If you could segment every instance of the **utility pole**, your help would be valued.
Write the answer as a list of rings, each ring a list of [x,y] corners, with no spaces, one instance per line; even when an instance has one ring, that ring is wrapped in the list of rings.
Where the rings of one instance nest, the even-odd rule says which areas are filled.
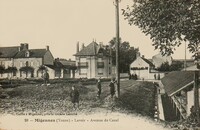
[[[199,114],[200,114],[199,109],[199,71],[195,71],[194,78],[194,106],[196,117],[198,123],[200,123],[200,119]]]
[[[199,117],[200,113],[199,108],[200,110],[199,105],[199,71],[200,67],[198,59],[199,60],[200,53],[198,48],[196,53],[195,51],[196,55],[195,53],[195,60],[197,68],[197,70],[195,70],[194,75],[194,90],[193,88],[194,92],[194,106],[196,117],[198,123],[200,123],[200,115]]]
[[[116,19],[116,39],[115,43],[116,51],[116,74],[117,88],[117,96],[119,99],[120,93],[120,80],[119,65],[119,4],[120,0],[115,0],[115,5]]]
[[[184,67],[184,71],[186,71],[187,64],[186,61],[186,40],[185,42],[185,54]]]

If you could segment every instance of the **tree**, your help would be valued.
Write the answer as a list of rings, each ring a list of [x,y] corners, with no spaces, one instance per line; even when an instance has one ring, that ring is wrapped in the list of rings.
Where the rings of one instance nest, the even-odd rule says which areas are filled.
[[[136,55],[139,51],[139,49],[137,48],[131,47],[129,42],[125,41],[122,42],[121,37],[120,40],[120,47],[119,49],[120,53],[119,60],[120,58],[119,67],[119,71],[122,72],[129,72],[129,65],[136,59]],[[109,42],[111,47],[112,47],[112,59],[115,59],[116,58],[115,51],[115,42],[116,38],[115,37]],[[116,60],[112,60],[113,65],[116,65]]]
[[[180,46],[183,40],[189,42],[188,47],[190,52],[192,52],[195,59],[197,61],[199,60],[200,56],[198,52],[199,51],[200,37],[200,0],[133,0],[133,5],[129,6],[125,9],[123,9],[123,14],[131,26],[133,24],[137,26],[147,35],[149,35],[153,42],[154,49],[159,49],[163,55],[168,55],[173,54],[176,47]],[[194,99],[195,109],[198,116],[197,117],[198,123],[200,123],[199,110],[199,97],[198,84],[199,76],[198,71],[195,71],[194,76]],[[199,65],[197,62],[197,68]]]
[[[179,70],[183,69],[183,63],[179,61],[177,61],[175,62],[170,65],[169,62],[166,62],[162,63],[160,67],[156,68],[156,70],[161,71],[165,71],[163,72],[168,71],[181,71]]]
[[[145,35],[149,35],[153,42],[153,46],[161,51],[163,55],[165,54],[169,55],[173,53],[176,47],[178,47],[181,43],[181,41],[185,40],[189,41],[188,47],[190,51],[194,53],[198,50],[198,46],[200,42],[200,0],[134,0],[133,5],[129,6],[125,9],[123,9],[123,15],[128,21],[130,25],[134,24],[140,28]]]
[[[170,66],[168,62],[164,62],[164,64],[163,62],[159,68],[156,69],[159,71],[170,71]]]

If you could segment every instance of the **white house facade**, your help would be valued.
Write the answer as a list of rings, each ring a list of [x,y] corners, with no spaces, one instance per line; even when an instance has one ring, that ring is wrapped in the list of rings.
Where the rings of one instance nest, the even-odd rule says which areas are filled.
[[[78,67],[75,73],[75,78],[97,78],[99,77],[108,78],[112,76],[112,59],[108,51],[104,48],[102,44],[98,44],[95,42],[93,42],[88,45],[89,46],[84,47],[84,44],[79,52],[79,44],[77,44],[77,53],[74,55],[76,59],[76,66]]]
[[[136,74],[139,80],[140,79],[150,79],[150,77],[152,77],[150,73],[151,70],[154,66],[151,62],[143,57],[139,56],[137,56],[137,57],[130,65],[130,74]]]

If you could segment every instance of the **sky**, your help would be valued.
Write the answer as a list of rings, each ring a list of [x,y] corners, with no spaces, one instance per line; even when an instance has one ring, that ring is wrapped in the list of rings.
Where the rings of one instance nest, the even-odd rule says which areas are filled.
[[[76,58],[72,55],[76,53],[76,46],[77,42],[87,45],[91,43],[95,38],[97,43],[102,42],[106,44],[114,37],[116,32],[115,27],[115,7],[113,4],[113,0],[0,0],[0,47],[9,46],[18,46],[22,43],[28,43],[30,49],[41,48],[45,48],[48,44],[55,59],[56,58],[75,59]],[[120,36],[123,41],[129,41],[131,46],[138,47],[142,55],[143,55],[147,58],[152,58],[153,54],[154,55],[160,52],[156,50],[155,51],[149,36],[145,36],[138,27],[134,26],[130,26],[127,21],[125,21],[122,15],[120,10]],[[175,59],[184,59],[184,45],[180,46],[172,57]],[[131,5],[132,0],[122,0],[120,3],[120,9],[125,8],[127,5]],[[187,58],[191,58],[191,53],[190,55],[187,50]]]

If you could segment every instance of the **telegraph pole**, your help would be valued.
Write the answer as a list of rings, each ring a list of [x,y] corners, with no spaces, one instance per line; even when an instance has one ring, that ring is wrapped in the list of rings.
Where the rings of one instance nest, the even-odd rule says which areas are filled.
[[[194,75],[194,90],[193,88],[194,92],[194,106],[196,117],[198,123],[200,123],[200,115],[199,117],[200,113],[199,108],[200,110],[199,105],[199,71],[200,67],[199,63],[198,59],[199,60],[200,53],[198,49],[195,55],[195,61],[196,59],[195,63],[196,61],[197,70],[195,70]]]
[[[120,93],[120,80],[119,65],[119,4],[120,0],[115,0],[115,5],[116,19],[116,39],[115,43],[116,51],[116,74],[117,88],[117,96],[119,99]]]
[[[199,109],[199,71],[195,71],[194,78],[194,105],[196,117],[198,123],[200,123],[200,119],[199,114],[200,114]]]

